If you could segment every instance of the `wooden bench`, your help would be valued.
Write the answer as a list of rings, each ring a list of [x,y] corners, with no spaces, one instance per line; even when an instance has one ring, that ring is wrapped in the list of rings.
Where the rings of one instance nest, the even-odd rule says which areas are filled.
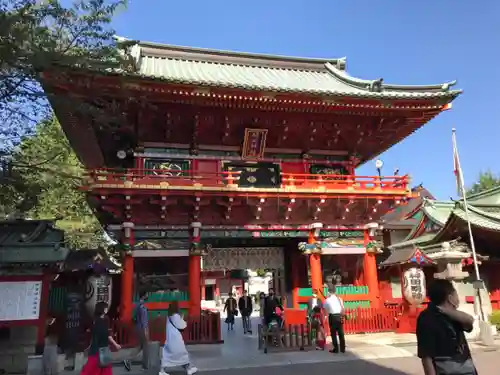
[[[266,326],[259,324],[258,329],[258,349],[266,353],[271,349],[274,351],[302,351],[309,349],[314,345],[310,335],[311,331],[308,326],[300,325],[289,325],[279,330],[273,330],[269,331]]]

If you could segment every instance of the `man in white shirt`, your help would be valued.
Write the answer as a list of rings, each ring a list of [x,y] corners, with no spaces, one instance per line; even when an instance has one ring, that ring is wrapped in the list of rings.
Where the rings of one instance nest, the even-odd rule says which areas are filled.
[[[332,353],[339,353],[339,348],[341,353],[345,353],[345,339],[343,327],[344,306],[343,302],[341,298],[335,294],[335,286],[330,290],[329,297],[325,301],[323,306],[325,310],[328,315],[328,320],[330,328],[333,348],[329,351]],[[340,348],[338,347],[340,342]]]

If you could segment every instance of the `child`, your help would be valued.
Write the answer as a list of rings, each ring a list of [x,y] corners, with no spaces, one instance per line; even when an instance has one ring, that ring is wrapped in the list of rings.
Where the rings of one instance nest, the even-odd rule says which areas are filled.
[[[311,318],[312,322],[312,328],[316,330],[316,350],[325,350],[326,340],[325,332],[324,327],[324,318],[320,307],[316,305],[313,309]]]

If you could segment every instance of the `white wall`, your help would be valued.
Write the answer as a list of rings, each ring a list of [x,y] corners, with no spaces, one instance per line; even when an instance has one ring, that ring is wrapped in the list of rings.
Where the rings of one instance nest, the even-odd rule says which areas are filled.
[[[269,285],[270,280],[271,282],[271,277],[269,276],[263,277],[255,276],[251,276],[248,281],[248,291],[250,295],[254,295],[261,292],[268,293]]]

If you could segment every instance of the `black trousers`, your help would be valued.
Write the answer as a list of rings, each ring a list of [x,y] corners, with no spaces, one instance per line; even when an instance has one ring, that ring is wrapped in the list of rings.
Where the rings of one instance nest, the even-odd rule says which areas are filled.
[[[334,351],[338,351],[345,352],[345,338],[343,326],[343,322],[341,314],[329,314],[328,319],[331,333],[333,349]],[[340,342],[340,348],[338,347]],[[338,334],[338,339],[337,337]]]

